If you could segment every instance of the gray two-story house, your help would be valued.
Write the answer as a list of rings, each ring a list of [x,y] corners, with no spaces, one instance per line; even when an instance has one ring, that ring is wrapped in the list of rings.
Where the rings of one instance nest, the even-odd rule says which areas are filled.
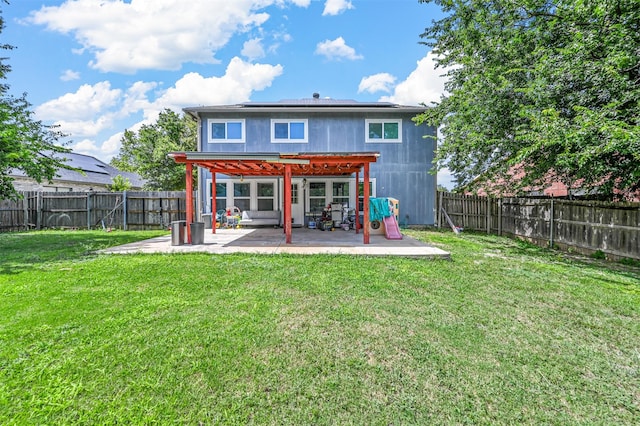
[[[213,181],[211,170],[225,170],[201,168],[198,175],[199,196],[197,213],[208,213],[236,207],[241,211],[283,211],[285,194],[291,197],[291,218],[293,226],[307,224],[309,216],[333,203],[339,203],[363,211],[364,173],[351,172],[349,159],[361,153],[375,154],[375,160],[369,163],[369,195],[373,197],[389,197],[399,200],[399,225],[429,225],[434,223],[436,176],[430,173],[436,145],[434,127],[414,124],[412,118],[424,111],[424,107],[412,107],[380,102],[360,102],[349,100],[322,99],[315,93],[313,98],[272,102],[251,102],[233,105],[190,107],[183,110],[198,121],[198,154],[203,158],[228,158],[248,161],[244,174],[240,165],[230,168],[230,173],[217,173]],[[343,160],[325,172],[320,168],[295,169],[291,178],[291,194],[284,191],[282,176],[259,173],[255,170],[270,164],[295,160],[271,156],[308,153],[342,156]],[[262,159],[260,164],[249,164],[249,159]],[[213,202],[212,189],[216,192]]]

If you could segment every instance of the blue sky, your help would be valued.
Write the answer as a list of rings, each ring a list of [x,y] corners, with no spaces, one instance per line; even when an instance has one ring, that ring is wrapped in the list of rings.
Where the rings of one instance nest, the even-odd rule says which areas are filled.
[[[405,105],[417,105],[438,100],[443,92],[442,70],[433,68],[433,58],[427,46],[420,44],[420,35],[433,19],[439,19],[442,13],[436,6],[412,0],[19,0],[10,0],[10,5],[2,5],[5,26],[1,41],[17,48],[3,53],[12,69],[7,82],[16,96],[25,92],[39,120],[60,125],[74,151],[91,155],[108,162],[118,151],[124,129],[136,130],[142,124],[155,121],[160,110],[168,108],[178,111],[187,106],[229,104],[252,101],[310,98],[315,91],[323,97],[364,101],[389,101]],[[439,182],[445,185],[450,177],[442,173]]]

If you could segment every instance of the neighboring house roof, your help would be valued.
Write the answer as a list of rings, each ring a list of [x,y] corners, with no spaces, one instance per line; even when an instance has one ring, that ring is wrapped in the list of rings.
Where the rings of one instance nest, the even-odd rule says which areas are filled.
[[[530,196],[547,196],[559,198],[564,198],[569,196],[583,198],[589,198],[594,199],[598,198],[598,191],[597,186],[592,188],[585,188],[582,179],[576,180],[570,187],[565,184],[555,175],[553,171],[549,171],[542,182],[537,186],[527,187],[520,189],[520,194],[524,194]],[[488,195],[508,197],[520,195],[517,193],[504,190],[506,181],[504,178],[499,178],[492,181],[488,181],[478,187],[473,191],[465,191],[466,194],[472,194],[484,196]],[[525,173],[520,166],[513,166],[509,172],[509,181],[519,181],[524,178]],[[634,193],[627,193],[617,192],[617,197],[631,202],[640,201],[640,192]]]
[[[183,111],[196,117],[201,113],[258,112],[264,112],[281,111],[284,109],[291,112],[326,112],[327,110],[343,112],[368,112],[403,113],[420,114],[428,108],[424,106],[404,106],[386,102],[360,102],[353,100],[342,100],[327,98],[312,97],[304,99],[282,100],[274,102],[250,102],[232,105],[223,105],[191,107],[184,108]]]
[[[59,157],[67,159],[66,164],[74,168],[82,170],[83,173],[73,170],[63,169],[59,169],[54,180],[57,181],[72,182],[87,185],[105,186],[113,184],[113,178],[120,175],[124,178],[128,178],[133,188],[142,188],[145,182],[137,173],[127,172],[121,171],[114,167],[91,156],[70,152],[72,153],[59,154]],[[27,177],[23,171],[19,170],[13,170],[10,175],[16,177]]]

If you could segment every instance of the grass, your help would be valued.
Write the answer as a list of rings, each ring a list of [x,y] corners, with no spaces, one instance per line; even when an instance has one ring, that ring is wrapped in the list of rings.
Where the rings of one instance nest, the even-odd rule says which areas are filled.
[[[341,256],[280,256],[188,254],[180,255],[95,255],[93,250],[149,235],[142,233],[69,232],[64,233],[0,234],[0,424],[112,424],[116,423],[255,424],[635,424],[640,416],[640,269],[587,258],[573,259],[523,243],[492,236],[421,231],[405,231],[451,252],[453,261]]]

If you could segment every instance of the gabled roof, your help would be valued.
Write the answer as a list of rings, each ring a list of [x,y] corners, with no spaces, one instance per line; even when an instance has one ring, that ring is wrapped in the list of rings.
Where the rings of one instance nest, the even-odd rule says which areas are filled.
[[[63,169],[59,169],[54,180],[79,183],[89,185],[99,185],[103,186],[112,184],[112,181],[115,176],[120,175],[124,178],[128,178],[134,188],[141,188],[144,184],[144,180],[136,173],[120,171],[118,169],[91,156],[70,152],[71,153],[58,154],[57,158],[67,158],[65,164],[71,167],[82,170],[83,173],[73,170]],[[20,170],[13,170],[10,175],[18,177],[28,177]]]
[[[399,105],[387,102],[360,102],[353,100],[343,100],[327,98],[307,98],[305,99],[282,100],[273,102],[249,102],[231,105],[223,105],[188,107],[183,109],[184,112],[196,117],[203,113],[225,113],[234,112],[249,113],[282,112],[282,111],[307,113],[312,112],[354,112],[396,114],[418,114],[423,112],[428,108],[424,106],[407,106]]]

